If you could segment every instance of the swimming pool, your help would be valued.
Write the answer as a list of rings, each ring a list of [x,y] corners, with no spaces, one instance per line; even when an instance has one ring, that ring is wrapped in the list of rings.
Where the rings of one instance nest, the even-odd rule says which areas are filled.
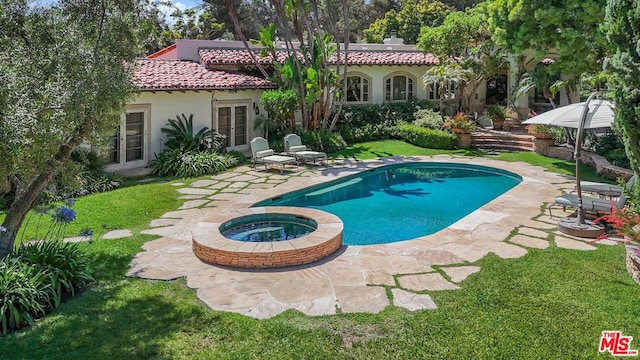
[[[253,206],[293,206],[320,209],[336,215],[344,222],[344,232],[343,243],[347,245],[362,245],[379,244],[407,240],[434,233],[452,224],[520,183],[523,179],[516,174],[503,170],[477,165],[446,163],[407,163],[385,166],[346,177],[321,185],[311,187],[257,203]]]

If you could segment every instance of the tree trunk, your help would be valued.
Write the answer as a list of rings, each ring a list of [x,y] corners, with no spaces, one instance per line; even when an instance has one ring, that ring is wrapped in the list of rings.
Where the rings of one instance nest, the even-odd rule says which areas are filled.
[[[26,188],[20,187],[16,190],[16,194],[2,225],[6,228],[6,232],[0,232],[0,258],[4,258],[8,254],[13,251],[15,240],[18,232],[27,214],[36,202],[39,197],[44,191],[62,164],[64,164],[69,158],[74,146],[70,145],[76,142],[72,141],[68,144],[62,144],[50,166],[48,171],[41,173],[34,179],[29,184]],[[83,129],[81,129],[81,133],[84,134]]]

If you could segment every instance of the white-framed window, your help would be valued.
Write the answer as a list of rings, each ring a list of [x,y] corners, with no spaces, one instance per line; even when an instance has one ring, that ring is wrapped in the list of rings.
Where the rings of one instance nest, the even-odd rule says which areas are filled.
[[[405,101],[415,96],[415,87],[416,81],[414,77],[407,73],[394,73],[384,78],[385,101]]]
[[[427,85],[428,95],[428,99],[431,100],[436,100],[440,99],[440,83],[435,83]],[[455,92],[457,88],[457,85],[453,83],[450,83],[445,98],[455,98]]]
[[[370,87],[371,79],[363,74],[357,73],[348,73],[346,77],[347,85],[345,97],[345,101],[349,103],[366,103],[370,102]],[[341,82],[341,86],[343,85]]]

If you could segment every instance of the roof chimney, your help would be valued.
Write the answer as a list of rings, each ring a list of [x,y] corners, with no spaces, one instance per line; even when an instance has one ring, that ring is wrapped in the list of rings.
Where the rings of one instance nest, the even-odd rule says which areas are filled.
[[[390,33],[390,38],[385,38],[383,41],[384,44],[393,44],[400,45],[404,44],[404,39],[402,38],[398,38],[397,35],[397,30],[391,30]]]

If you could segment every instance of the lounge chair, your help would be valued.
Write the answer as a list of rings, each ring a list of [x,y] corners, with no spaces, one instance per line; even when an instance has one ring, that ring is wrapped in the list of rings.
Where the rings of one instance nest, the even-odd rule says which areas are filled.
[[[251,140],[250,144],[252,155],[252,164],[255,171],[256,164],[265,164],[265,172],[267,169],[267,165],[281,165],[280,173],[282,173],[285,165],[290,164],[296,164],[297,162],[296,158],[288,156],[276,155],[274,151],[270,148],[267,140],[261,137],[257,137]]]
[[[617,185],[604,183],[581,181],[581,188],[583,192],[588,192],[593,193],[610,198],[617,198],[621,196],[623,192],[623,188]],[[635,180],[635,175],[628,180],[626,187],[630,188]]]
[[[626,204],[627,198],[621,188],[620,190],[618,199],[614,201],[609,199],[598,198],[585,196],[582,197],[583,203],[583,210],[588,211],[595,212],[596,214],[609,213],[613,211],[613,207],[621,208]],[[555,205],[562,206],[564,210],[568,207],[577,208],[578,204],[578,196],[574,194],[565,194],[556,198],[553,204],[548,207],[551,214],[551,207]],[[631,189],[635,181],[635,177],[633,177],[626,183],[626,189]]]
[[[285,152],[293,156],[298,160],[304,163],[311,160],[315,163],[317,161],[327,160],[326,153],[322,152],[312,151],[302,144],[300,136],[293,134],[289,134],[284,137],[284,144]]]

